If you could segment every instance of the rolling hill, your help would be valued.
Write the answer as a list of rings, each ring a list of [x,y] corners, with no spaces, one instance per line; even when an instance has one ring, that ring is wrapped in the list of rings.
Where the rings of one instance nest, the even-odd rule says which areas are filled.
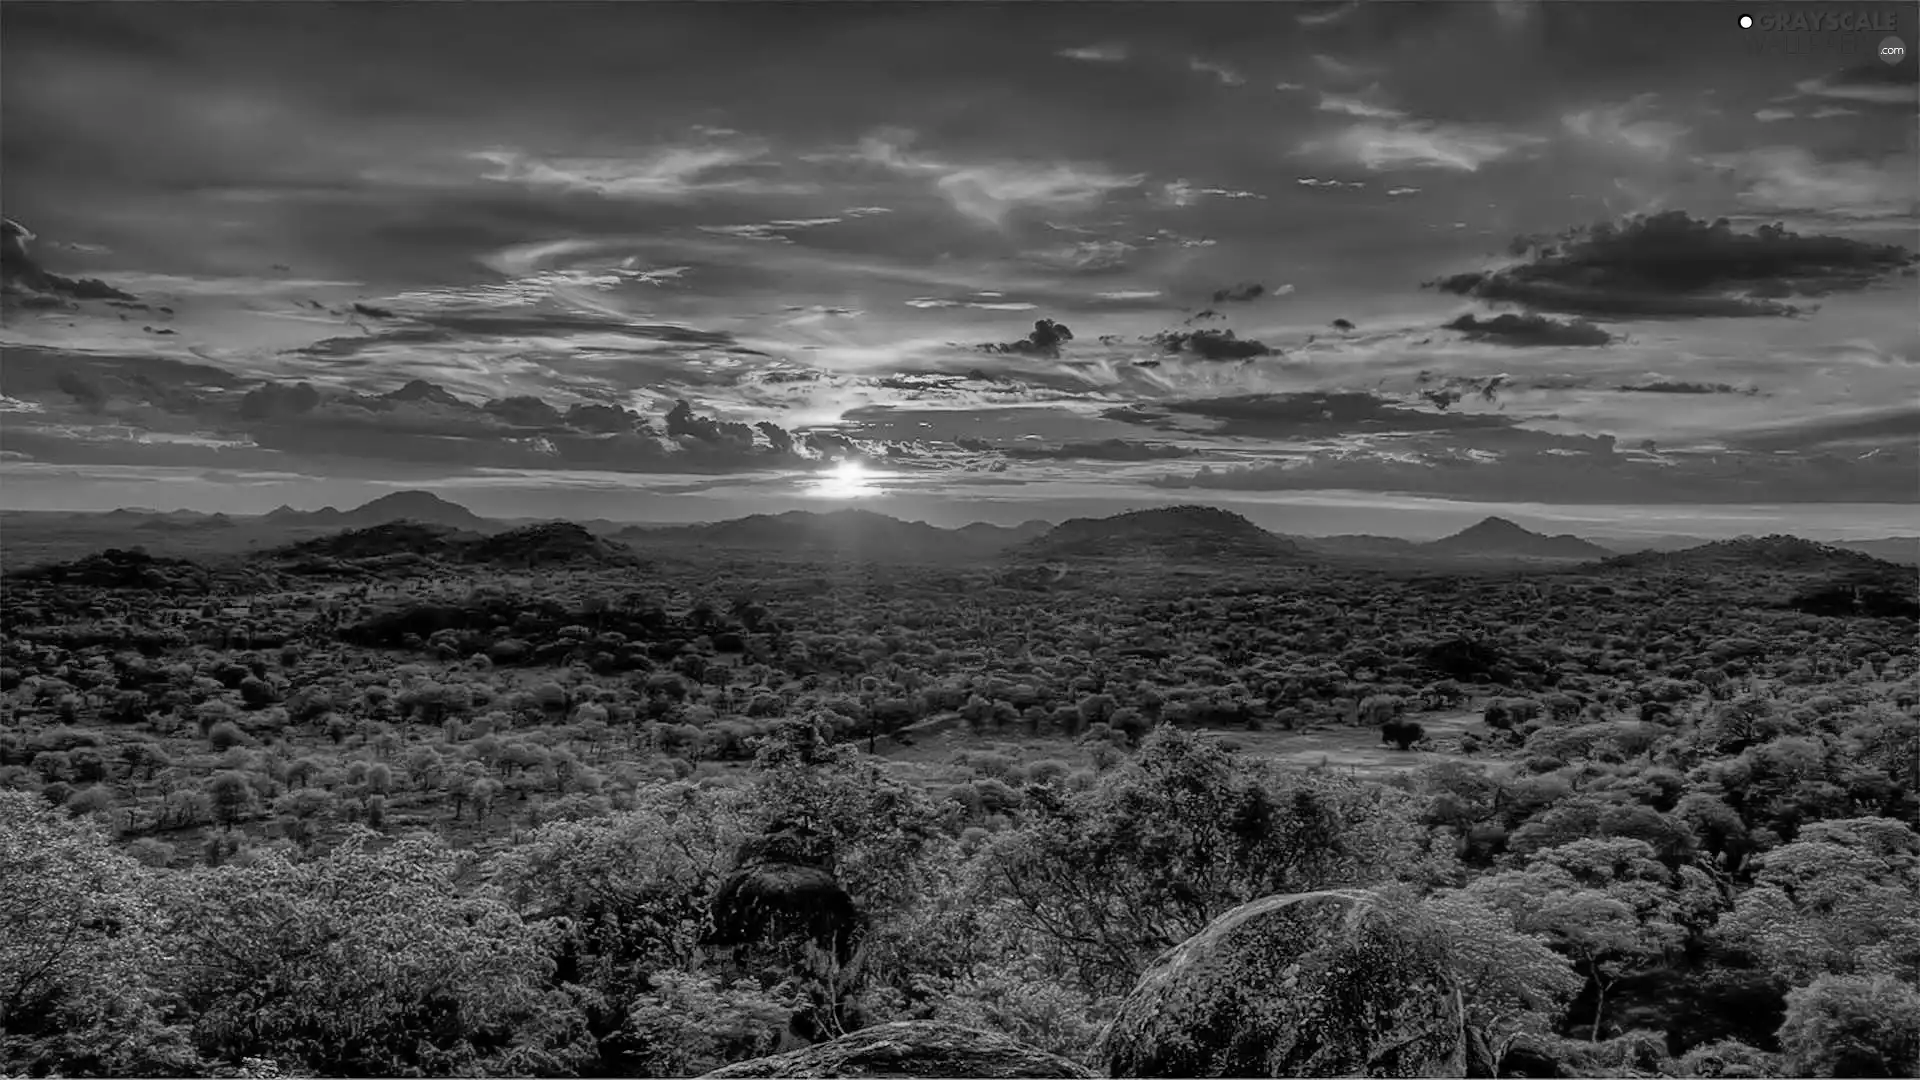
[[[1549,535],[1534,532],[1504,518],[1489,517],[1471,527],[1441,539],[1418,545],[1416,551],[1425,554],[1464,557],[1516,557],[1546,559],[1589,560],[1605,559],[1613,555],[1613,551],[1571,534]]]
[[[1261,528],[1240,515],[1211,506],[1179,505],[1121,513],[1105,518],[1074,518],[1011,551],[1017,555],[1046,559],[1135,557],[1156,557],[1172,559],[1297,558],[1307,554],[1299,544]]]

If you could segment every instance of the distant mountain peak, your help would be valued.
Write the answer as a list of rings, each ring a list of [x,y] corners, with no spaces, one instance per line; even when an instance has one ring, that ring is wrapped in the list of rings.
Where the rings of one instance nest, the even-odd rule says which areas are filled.
[[[1193,558],[1298,555],[1302,550],[1298,545],[1264,529],[1238,514],[1216,507],[1191,504],[1180,504],[1125,512],[1107,517],[1069,519],[1021,548],[1024,553],[1045,558],[1093,557],[1141,555]]]
[[[1464,530],[1420,546],[1424,551],[1452,555],[1483,556],[1518,556],[1538,558],[1603,559],[1615,554],[1610,550],[1571,534],[1548,535],[1532,531],[1508,519],[1490,516]]]

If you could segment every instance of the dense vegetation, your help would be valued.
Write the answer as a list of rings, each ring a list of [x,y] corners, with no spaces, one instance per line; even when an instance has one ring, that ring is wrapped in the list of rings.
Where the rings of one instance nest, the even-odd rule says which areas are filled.
[[[1184,566],[1145,561],[927,567],[633,559],[599,540],[550,527],[528,545],[390,528],[217,564],[113,553],[8,579],[0,616],[0,1071],[40,1075],[684,1075],[894,1020],[957,1020],[1081,1061],[1154,960],[1237,906],[1277,894],[1367,887],[1392,896],[1458,978],[1465,1015],[1507,1075],[1910,1076],[1920,1067],[1920,725],[1912,611],[1858,600],[1859,563],[1780,546],[1554,570],[1443,575],[1328,568],[1292,555]],[[1283,760],[1267,750],[1342,735],[1395,765],[1376,775]]]

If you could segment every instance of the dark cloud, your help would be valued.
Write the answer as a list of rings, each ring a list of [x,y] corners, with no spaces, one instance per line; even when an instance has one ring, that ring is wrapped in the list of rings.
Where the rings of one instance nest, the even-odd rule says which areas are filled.
[[[1708,222],[1677,211],[1574,229],[1552,238],[1521,238],[1514,243],[1514,253],[1530,253],[1528,260],[1499,270],[1453,275],[1428,284],[1448,292],[1545,311],[1599,317],[1791,316],[1797,309],[1770,297],[1793,295],[1814,296],[1865,288],[1897,274],[1917,261],[1913,253],[1897,245],[1878,245],[1839,237],[1798,235],[1777,226],[1761,225],[1752,233],[1737,233],[1726,219]]]
[[[138,298],[97,279],[69,278],[46,271],[30,254],[29,246],[34,237],[32,232],[11,219],[0,219],[0,294],[31,307],[63,306],[69,301],[92,300],[135,302]]]
[[[1759,452],[1793,451],[1805,453],[1866,446],[1875,450],[1875,458],[1885,454],[1884,444],[1890,444],[1904,455],[1910,455],[1920,443],[1920,412],[1908,407],[1897,407],[1866,414],[1767,427],[1734,434],[1725,438],[1728,445]],[[1912,501],[1916,494],[1910,473],[1906,495],[1896,501]]]
[[[1422,411],[1368,392],[1307,392],[1303,393],[1255,394],[1164,403],[1154,407],[1130,406],[1106,410],[1102,415],[1109,419],[1167,429],[1180,429],[1176,416],[1191,416],[1209,422],[1207,430],[1220,435],[1272,438],[1308,438],[1338,436],[1356,432],[1380,433],[1452,431],[1506,427],[1515,422],[1503,416],[1480,416]]]
[[[1271,294],[1266,286],[1259,283],[1242,283],[1237,285],[1215,291],[1211,297],[1213,303],[1218,304],[1252,301]]]
[[[1887,64],[1878,60],[1871,60],[1823,77],[1808,80],[1796,85],[1795,89],[1805,95],[1841,100],[1856,104],[1902,106],[1910,108],[1920,101],[1915,88],[1920,85],[1920,67],[1910,59],[1897,64]]]
[[[1593,323],[1582,320],[1558,321],[1536,313],[1517,314],[1505,313],[1486,319],[1481,319],[1472,314],[1465,314],[1446,324],[1444,328],[1461,332],[1470,340],[1515,346],[1604,346],[1614,341],[1613,335]]]
[[[1006,457],[1018,460],[1088,460],[1122,462],[1180,459],[1193,456],[1195,451],[1186,447],[1164,444],[1145,443],[1114,438],[1090,442],[1068,442],[1056,447],[1013,447],[1002,451]],[[976,440],[962,440],[963,447]],[[975,448],[985,448],[983,443]]]
[[[30,347],[8,346],[0,370],[0,394],[30,400],[61,392],[57,384],[62,374],[74,374],[99,389],[105,401],[122,401],[154,406],[168,412],[194,412],[204,407],[209,394],[218,394],[241,386],[241,380],[222,369],[160,357],[128,356],[97,356]]]
[[[342,359],[393,346],[419,347],[481,341],[509,341],[515,339],[589,334],[631,338],[646,343],[660,342],[691,347],[714,348],[738,355],[764,356],[760,352],[740,346],[731,334],[669,324],[646,324],[561,313],[496,315],[465,312],[439,312],[404,316],[408,325],[391,326],[369,334],[325,338],[293,351],[297,355],[319,359]]]
[[[1428,443],[1410,460],[1405,447],[1396,446],[1393,457],[1367,452],[1309,454],[1285,463],[1220,470],[1205,468],[1191,475],[1166,477],[1152,483],[1167,488],[1248,491],[1287,491],[1335,488],[1490,501],[1535,501],[1556,503],[1723,504],[1771,502],[1916,502],[1912,478],[1920,457],[1910,443],[1866,455],[1829,453],[1785,458],[1770,453],[1662,454],[1659,459],[1608,452],[1584,453],[1510,451],[1491,461],[1467,450]]]
[[[1623,392],[1670,394],[1708,395],[1715,394],[1757,394],[1757,390],[1752,388],[1742,389],[1726,383],[1709,383],[1685,381],[1657,380],[1643,383],[1619,385],[1616,389]]]
[[[1189,331],[1165,331],[1144,339],[1169,354],[1185,354],[1212,361],[1241,360],[1276,355],[1275,350],[1259,340],[1238,338],[1232,329],[1208,329]]]
[[[977,347],[984,352],[1058,357],[1064,344],[1074,339],[1073,333],[1067,326],[1050,319],[1040,319],[1035,322],[1033,329],[1025,339],[1004,343],[986,343]]]

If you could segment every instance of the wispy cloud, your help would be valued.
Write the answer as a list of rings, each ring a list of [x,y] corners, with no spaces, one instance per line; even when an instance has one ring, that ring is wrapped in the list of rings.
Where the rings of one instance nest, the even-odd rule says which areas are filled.
[[[1107,43],[1062,49],[1055,55],[1077,61],[1095,63],[1116,63],[1123,62],[1129,58],[1130,52],[1125,45],[1114,43]]]
[[[1245,78],[1239,72],[1227,65],[1198,58],[1190,58],[1189,69],[1194,72],[1210,75],[1226,86],[1244,86]]]
[[[1319,111],[1373,119],[1404,119],[1407,113],[1384,102],[1377,85],[1361,95],[1346,95],[1334,93],[1322,93],[1317,107]]]
[[[1312,60],[1324,76],[1340,81],[1351,82],[1369,79],[1380,73],[1377,68],[1347,61],[1323,53],[1313,55]]]
[[[616,198],[676,200],[717,192],[756,194],[794,193],[812,189],[763,175],[742,174],[742,168],[766,164],[768,151],[762,144],[743,143],[664,147],[630,157],[542,157],[517,150],[497,148],[476,152],[469,157],[493,166],[482,179],[530,187],[589,192]]]
[[[839,223],[844,220],[841,216],[804,219],[781,219],[763,223],[732,225],[702,225],[697,227],[700,231],[742,239],[786,243],[792,243],[790,233]]]
[[[1295,17],[1298,24],[1304,27],[1318,27],[1330,25],[1342,21],[1359,9],[1360,5],[1359,0],[1349,0],[1331,7],[1302,12]]]
[[[1356,124],[1334,134],[1302,143],[1300,154],[1377,171],[1400,169],[1434,169],[1474,173],[1489,163],[1505,159],[1542,142],[1535,136],[1491,126],[1408,120],[1401,122],[1372,121]]]
[[[1763,123],[1771,123],[1794,119],[1797,115],[1793,110],[1770,108],[1762,108],[1753,114],[1755,119]]]
[[[1744,204],[1757,210],[1862,219],[1920,218],[1920,195],[1912,179],[1920,169],[1920,157],[1910,152],[1877,161],[1852,160],[1822,161],[1804,148],[1795,146],[1772,146],[1707,158],[1705,163],[1728,171],[1742,185],[1739,197]]]
[[[953,162],[909,149],[913,140],[909,133],[895,131],[869,136],[860,145],[859,158],[902,174],[929,177],[939,192],[963,215],[989,225],[1000,226],[1011,212],[1026,208],[1060,211],[1091,207],[1113,192],[1137,187],[1146,181],[1145,174],[1122,175],[1100,166],[1060,162],[1043,164],[1024,162],[966,163]]]
[[[1655,101],[1654,95],[1644,94],[1624,103],[1594,107],[1570,112],[1561,117],[1563,130],[1573,137],[1603,148],[1660,159],[1670,156],[1690,129],[1676,122],[1655,118],[1651,114]]]
[[[1232,200],[1264,199],[1268,196],[1256,192],[1218,187],[1196,188],[1183,178],[1162,185],[1159,199],[1177,208],[1191,206],[1205,198],[1220,198]]]

